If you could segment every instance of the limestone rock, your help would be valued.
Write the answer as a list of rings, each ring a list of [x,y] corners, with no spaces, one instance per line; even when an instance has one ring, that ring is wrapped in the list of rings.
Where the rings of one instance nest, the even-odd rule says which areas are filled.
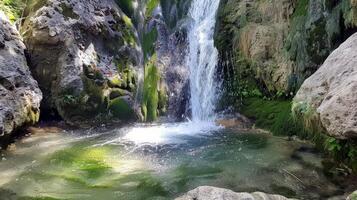
[[[125,121],[130,119],[115,114],[120,112],[111,110],[111,104],[119,98],[121,93],[129,103],[130,108],[124,108],[125,112],[129,110],[136,110],[134,101],[137,85],[137,68],[142,65],[142,55],[138,41],[138,34],[129,17],[123,13],[114,0],[54,0],[42,1],[38,0],[29,4],[25,12],[27,16],[21,30],[30,55],[31,69],[44,94],[44,100],[41,106],[46,113],[57,112],[66,122],[77,125],[86,121],[93,122],[105,122],[113,120]],[[118,88],[122,91],[118,94]]]
[[[264,93],[272,96],[284,94],[287,96],[293,95],[299,88],[305,79],[312,75],[321,65],[331,52],[335,49],[356,30],[357,13],[356,0],[350,0],[331,1],[317,0],[298,1],[294,0],[263,0],[259,1],[247,0],[221,0],[219,15],[216,34],[216,41],[217,47],[221,53],[224,62],[226,59],[225,54],[231,54],[232,60],[236,60],[234,66],[236,76],[249,81],[253,80],[257,83],[257,87]],[[231,77],[225,75],[227,80]]]
[[[261,192],[249,193],[237,193],[227,189],[224,189],[207,186],[202,186],[193,190],[178,198],[175,199],[178,200],[264,200],[289,200],[289,199],[279,195],[274,195],[266,194]]]
[[[337,49],[331,54],[317,72],[315,73],[304,82],[294,99],[293,111],[296,115],[301,117],[308,124],[316,126],[317,125],[329,135],[339,139],[356,138],[357,136],[357,33],[355,33]]]
[[[39,112],[40,102],[42,98],[42,94],[38,87],[38,85],[31,75],[25,56],[25,46],[21,40],[21,38],[15,27],[9,22],[4,13],[0,12],[0,136],[9,135],[14,130],[26,124],[31,124],[37,122],[39,119]]]

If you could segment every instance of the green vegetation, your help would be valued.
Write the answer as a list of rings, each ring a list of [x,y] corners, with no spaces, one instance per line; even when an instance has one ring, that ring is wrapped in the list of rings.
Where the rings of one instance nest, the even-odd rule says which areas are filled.
[[[103,146],[91,146],[87,143],[79,142],[49,155],[45,160],[41,160],[39,164],[39,169],[35,169],[31,171],[27,171],[19,176],[26,181],[36,180],[42,183],[49,182],[49,191],[62,186],[61,191],[42,194],[43,196],[34,190],[33,196],[31,196],[32,189],[27,191],[26,196],[18,197],[14,194],[16,199],[27,200],[51,200],[84,199],[81,192],[86,198],[89,194],[91,198],[102,199],[130,199],[137,200],[153,198],[154,199],[167,199],[169,192],[163,187],[161,182],[148,171],[140,169],[136,170],[134,166],[126,160],[120,160],[118,157],[117,147]],[[126,172],[119,171],[115,171],[124,169]],[[29,187],[29,185],[24,185],[25,188]]]
[[[298,3],[297,4],[294,12],[293,17],[302,16],[306,16],[308,12],[309,0],[300,0],[296,2]]]
[[[157,58],[155,54],[148,63],[145,68],[144,85],[143,93],[142,112],[144,117],[144,121],[154,121],[157,119],[158,115],[159,96],[158,93],[159,88],[158,87],[160,79],[160,74],[159,70],[155,64],[156,64],[156,60]]]
[[[148,0],[147,4],[146,5],[146,17],[151,17],[154,10],[159,4],[160,2],[160,0]]]
[[[143,39],[142,46],[144,54],[144,59],[146,60],[155,53],[155,43],[157,39],[158,35],[156,28],[153,28],[150,32],[146,33],[145,34]]]
[[[274,135],[291,136],[299,134],[302,134],[298,132],[303,131],[303,127],[294,120],[291,114],[291,104],[289,100],[265,100],[261,98],[255,97],[244,99],[242,108],[241,112],[248,117],[255,120],[255,123],[257,127],[266,129],[271,131]]]
[[[22,13],[22,12],[25,7],[26,6],[24,1],[22,0],[1,0],[0,3],[0,10],[4,11],[5,14],[9,17],[10,21],[15,22],[17,19],[21,17]]]
[[[109,109],[115,118],[130,120],[135,118],[135,114],[133,110],[129,104],[123,99],[119,97],[112,100],[110,102]]]

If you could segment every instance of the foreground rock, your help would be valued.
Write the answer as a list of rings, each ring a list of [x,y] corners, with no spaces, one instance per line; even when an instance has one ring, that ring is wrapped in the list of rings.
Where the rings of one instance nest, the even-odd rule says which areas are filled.
[[[38,0],[29,4],[24,13],[28,16],[21,29],[29,51],[32,71],[44,94],[44,100],[41,106],[46,113],[58,113],[66,122],[77,125],[86,122],[105,122],[113,120],[126,121],[136,118],[134,102],[137,85],[136,67],[141,65],[142,56],[139,50],[137,32],[129,17],[123,13],[114,0],[54,0],[42,1]]]
[[[289,199],[279,195],[271,195],[260,192],[250,193],[237,193],[230,190],[218,188],[207,186],[201,186],[189,192],[183,196],[175,199],[178,200],[289,200]]]
[[[306,126],[313,130],[326,132],[329,135],[339,139],[356,138],[357,136],[357,33],[353,35],[331,54],[317,72],[305,81],[294,99],[293,112],[304,121]]]
[[[42,98],[42,94],[38,87],[37,82],[32,77],[27,64],[24,51],[26,46],[22,42],[20,36],[14,26],[13,27],[2,12],[0,12],[0,136],[9,135],[14,130],[26,124],[31,124],[37,122],[39,118],[39,110],[40,102]]]

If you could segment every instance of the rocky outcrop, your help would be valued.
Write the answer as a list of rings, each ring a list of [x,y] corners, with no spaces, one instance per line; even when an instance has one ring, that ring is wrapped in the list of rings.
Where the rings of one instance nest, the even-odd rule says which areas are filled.
[[[115,120],[126,121],[137,118],[135,99],[137,85],[137,68],[142,65],[142,55],[138,41],[138,37],[135,27],[128,16],[124,13],[114,0],[50,0],[46,1],[34,0],[29,2],[28,6],[24,13],[27,17],[21,29],[24,38],[24,42],[28,46],[30,65],[35,78],[39,83],[40,87],[44,94],[44,100],[41,107],[45,113],[57,113],[67,122],[73,124],[81,124],[85,122],[99,122]]]
[[[261,199],[270,200],[289,200],[289,199],[279,195],[274,195],[266,194],[261,192],[249,193],[237,193],[227,189],[224,189],[207,186],[203,186],[195,189],[178,198],[175,199],[178,200],[216,200],[220,199],[229,200],[263,200]]]
[[[0,12],[0,97],[0,136],[9,135],[14,130],[26,124],[31,124],[35,123],[39,120],[40,110],[39,110],[42,94],[38,87],[38,85],[31,75],[25,56],[25,46],[21,40],[21,38],[15,27],[6,19],[4,13]]]
[[[241,0],[222,0],[220,9],[216,40],[217,46],[224,60],[233,60],[231,64],[236,76],[249,81],[257,84],[259,89],[267,95],[271,96],[284,94],[290,96],[297,91],[305,79],[314,73],[333,50],[353,33],[357,30],[356,2],[352,0],[329,1],[319,0],[265,0],[261,1]],[[232,72],[228,71],[225,79],[232,77]]]
[[[293,110],[294,114],[303,120],[306,126],[313,130],[320,130],[335,138],[342,139],[353,138],[357,138],[357,33],[353,35],[329,56],[325,62],[319,69],[319,70],[306,80],[298,92],[294,99]]]

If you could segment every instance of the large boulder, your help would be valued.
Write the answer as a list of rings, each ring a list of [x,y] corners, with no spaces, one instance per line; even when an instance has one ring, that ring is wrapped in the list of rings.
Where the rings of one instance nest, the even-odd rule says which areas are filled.
[[[319,69],[319,70],[306,80],[294,98],[293,111],[295,115],[303,119],[306,125],[310,128],[324,132],[333,137],[340,139],[357,138],[357,33],[355,33],[328,57],[324,64]]]
[[[230,190],[207,186],[202,186],[193,190],[178,198],[175,199],[178,200],[264,200],[289,200],[288,198],[278,195],[274,195],[266,194],[261,192],[249,193],[237,193]]]
[[[142,65],[142,55],[138,41],[138,34],[130,18],[125,15],[114,0],[30,0],[25,11],[26,19],[23,23],[21,31],[28,49],[31,69],[44,94],[44,100],[41,107],[46,113],[58,113],[66,122],[77,125],[87,122],[106,122],[114,120],[123,121],[135,119],[137,110],[135,100],[137,84],[137,68]]]
[[[38,121],[40,112],[39,108],[42,95],[37,83],[31,75],[25,56],[25,47],[18,32],[14,26],[9,22],[4,13],[0,11],[0,136],[9,135],[14,130],[26,124],[31,124]]]

